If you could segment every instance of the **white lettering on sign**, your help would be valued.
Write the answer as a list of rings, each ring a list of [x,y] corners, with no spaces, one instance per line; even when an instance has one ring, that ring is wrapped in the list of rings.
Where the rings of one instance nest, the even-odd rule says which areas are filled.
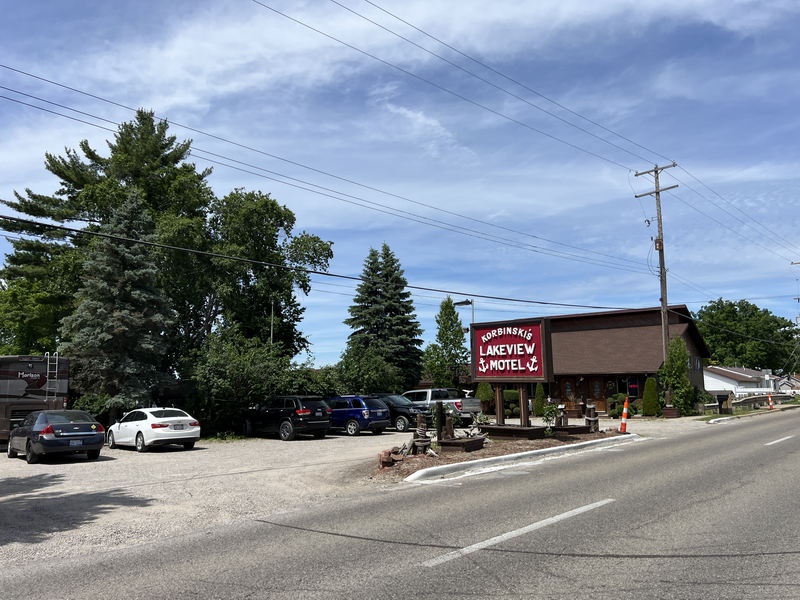
[[[41,375],[37,373],[21,371],[18,371],[17,378],[31,381],[40,379]]]
[[[505,335],[513,335],[521,337],[529,341],[533,338],[533,334],[531,330],[508,326],[506,327],[499,327],[483,334],[481,337],[481,341],[485,343],[497,337]]]
[[[536,343],[531,344],[503,344],[491,346],[480,346],[480,356],[502,356],[526,354],[534,354]]]

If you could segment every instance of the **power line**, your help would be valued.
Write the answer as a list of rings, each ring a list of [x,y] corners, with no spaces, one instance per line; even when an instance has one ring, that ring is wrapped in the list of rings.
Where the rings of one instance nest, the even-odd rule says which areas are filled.
[[[363,1],[467,59],[534,94],[577,117],[598,127],[648,152],[665,159],[669,162],[676,162],[650,148],[646,147],[611,129],[559,103],[551,98],[473,57],[373,2],[369,0]],[[796,247],[794,243],[779,235],[740,209],[693,174],[683,167],[678,167],[685,173],[723,201],[732,206],[759,226],[771,236],[781,239],[788,245],[788,250]],[[498,86],[478,76],[447,59],[436,54],[408,39],[395,33],[366,17],[342,5],[336,0],[329,0],[334,3],[414,45],[459,69],[475,76],[493,86],[506,91]],[[578,128],[610,144],[608,141],[538,106],[528,102],[532,106],[568,124]],[[669,173],[669,175],[702,197],[709,200],[686,183]],[[631,152],[615,144],[611,144],[638,158],[646,160],[639,155]],[[736,218],[733,214],[726,211],[730,215]]]
[[[772,237],[775,237],[784,241],[788,250],[794,250],[798,248],[797,244],[778,234],[773,230],[768,227],[742,210],[732,202],[713,189],[685,168],[681,166],[677,167],[718,198],[731,206],[764,230],[768,234]],[[690,189],[694,189],[685,182],[684,185]],[[702,194],[695,192],[703,198]],[[675,177],[672,173],[669,175]]]
[[[570,142],[503,113],[428,79],[355,46],[276,9],[258,0],[250,0],[255,4],[342,45],[426,84],[495,115],[569,147],[608,163],[629,170],[633,170],[631,167]]]
[[[646,158],[596,134],[595,133],[533,103],[527,99],[501,86],[462,66],[398,33],[343,4],[336,0],[328,0],[354,15],[399,38],[432,56],[500,91],[526,104],[531,107],[552,117],[567,125],[585,133],[598,140],[645,162],[650,162],[650,159]]]
[[[190,253],[198,255],[234,261],[280,269],[300,272],[311,275],[315,275],[360,282],[367,281],[361,277],[339,274],[300,267],[285,265],[206,251],[142,240],[109,234],[47,223],[5,215],[0,215],[0,219],[6,220],[27,225],[63,231],[73,234],[94,236],[132,244],[139,244],[159,248]],[[631,310],[630,307],[618,307],[598,306],[513,298],[428,287],[408,284],[405,288],[453,295],[498,300],[540,305],[605,310]]]
[[[710,203],[718,209],[731,217],[743,225],[752,229],[759,235],[763,235],[757,229],[731,212],[719,204],[700,192],[694,187],[672,174],[667,174],[697,195]],[[695,207],[692,207],[705,216],[714,220],[722,226],[740,236],[742,236],[742,234],[726,224],[707,215]],[[791,260],[761,244],[757,244],[779,257],[791,262]],[[783,247],[790,251],[794,251],[794,246],[784,244]],[[766,230],[772,235],[772,231]],[[761,224],[754,220],[757,224]],[[767,228],[762,225],[765,230]]]
[[[452,211],[370,186],[275,155],[271,154],[226,138],[175,122],[169,121],[170,124],[264,155],[329,177],[440,212],[508,232],[587,253],[594,254],[617,261],[640,265],[644,263],[623,257],[618,257],[601,252],[557,241]],[[35,79],[135,112],[134,108],[101,97],[6,65],[0,64],[4,68]],[[116,122],[11,88],[0,86],[0,88],[81,114],[109,123],[117,125]],[[323,189],[330,189],[281,174],[277,175]],[[44,110],[37,106],[4,96],[0,96],[4,99]],[[66,118],[73,118],[53,111],[45,111]],[[72,120],[98,127],[97,125],[78,119]],[[155,116],[161,121],[168,122],[166,118]],[[349,196],[343,192],[336,191],[336,193]],[[273,172],[259,167],[254,167],[269,172]],[[560,251],[545,249],[555,253]],[[204,151],[209,154],[214,155],[211,151]],[[391,210],[404,211],[392,208]]]
[[[420,33],[497,75],[515,84],[567,112],[601,129],[618,137],[635,146],[669,162],[676,162],[670,158],[627,137],[573,110],[520,81],[494,68],[490,65],[477,59],[435,36],[369,0],[362,0],[412,28]]]
[[[193,148],[190,153],[200,159],[285,185],[389,215],[463,235],[510,247],[573,261],[635,273],[645,273],[645,271],[609,262],[532,245],[512,242],[491,234],[440,221],[414,213],[334,190],[269,170],[198,148]],[[0,94],[0,98],[99,128],[114,133],[112,129],[12,98]],[[203,153],[219,157],[294,181],[301,182],[301,185],[252,171],[202,156]],[[23,93],[23,95],[85,115],[115,124],[115,122],[44,99]],[[339,196],[345,196],[359,201],[349,200]],[[320,190],[329,190],[332,194],[326,193]],[[305,185],[320,189],[312,189]]]

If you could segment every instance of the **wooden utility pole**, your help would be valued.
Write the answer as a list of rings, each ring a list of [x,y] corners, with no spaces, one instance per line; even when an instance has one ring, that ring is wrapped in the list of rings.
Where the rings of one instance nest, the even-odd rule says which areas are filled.
[[[664,250],[662,215],[660,197],[661,192],[677,188],[678,184],[670,186],[664,188],[660,187],[659,176],[661,171],[677,166],[677,163],[673,162],[671,164],[663,166],[654,165],[654,169],[635,173],[636,177],[648,174],[654,174],[655,190],[646,193],[635,195],[636,199],[650,195],[654,195],[656,204],[658,229],[658,236],[655,240],[655,247],[658,252],[659,258],[659,271],[661,302],[661,317],[662,333],[663,355],[664,362],[666,362],[669,342],[667,290],[667,283]]]

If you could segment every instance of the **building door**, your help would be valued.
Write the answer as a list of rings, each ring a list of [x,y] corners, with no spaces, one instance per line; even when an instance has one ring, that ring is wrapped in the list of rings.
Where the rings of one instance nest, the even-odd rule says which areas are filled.
[[[589,383],[589,393],[588,395],[590,399],[595,405],[598,411],[607,411],[604,390],[604,383],[603,379],[599,377],[590,378]]]

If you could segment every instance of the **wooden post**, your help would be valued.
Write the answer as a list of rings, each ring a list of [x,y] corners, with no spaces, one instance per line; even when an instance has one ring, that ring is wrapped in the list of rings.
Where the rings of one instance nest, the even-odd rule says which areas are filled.
[[[444,412],[443,405],[441,400],[437,400],[435,408],[436,412],[436,432],[437,440],[439,441],[443,440],[442,433],[444,425]]]
[[[503,402],[503,388],[502,384],[493,384],[495,395],[495,401],[496,423],[499,425],[505,425],[505,416]]]
[[[520,413],[520,422],[522,427],[530,427],[530,422],[529,407],[528,403],[529,399],[528,394],[528,385],[523,383],[518,385]]]

